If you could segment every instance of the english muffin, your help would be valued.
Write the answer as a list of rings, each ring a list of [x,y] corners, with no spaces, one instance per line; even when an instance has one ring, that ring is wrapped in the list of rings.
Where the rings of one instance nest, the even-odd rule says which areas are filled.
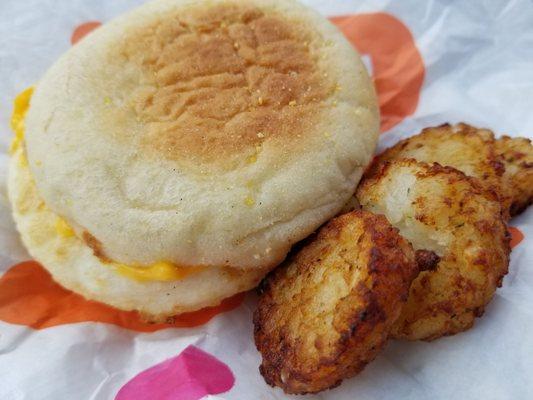
[[[96,29],[62,56],[36,85],[26,116],[15,122],[22,132],[13,150],[9,183],[15,221],[29,253],[44,265],[60,284],[93,299],[124,309],[139,310],[155,318],[219,303],[223,298],[255,286],[261,277],[283,260],[291,247],[337,213],[352,194],[376,146],[379,123],[377,104],[373,86],[356,51],[333,25],[314,11],[292,1],[270,0],[155,0]]]

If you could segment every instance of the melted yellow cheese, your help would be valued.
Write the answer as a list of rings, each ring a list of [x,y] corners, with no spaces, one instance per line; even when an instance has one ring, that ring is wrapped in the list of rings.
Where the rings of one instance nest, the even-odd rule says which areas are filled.
[[[148,266],[135,266],[112,262],[106,263],[115,269],[117,273],[134,280],[141,281],[170,281],[181,280],[188,276],[199,272],[205,269],[205,267],[181,267],[169,262],[157,262]],[[24,140],[24,133],[25,125],[24,120],[29,107],[34,88],[30,87],[18,95],[14,101],[14,107],[11,120],[11,127],[15,134],[10,149],[12,153],[18,149],[22,144]],[[61,217],[57,216],[55,224],[55,229],[59,237],[64,238],[68,238],[75,237],[75,232],[69,224]],[[26,158],[22,157],[23,164],[27,164]]]
[[[64,238],[67,238],[75,236],[75,232],[74,231],[71,227],[65,220],[60,217],[57,217],[55,225],[56,233],[57,231],[58,235]]]
[[[112,263],[118,273],[125,276],[138,281],[168,281],[181,280],[188,276],[199,272],[205,269],[205,267],[180,267],[168,262],[158,262],[146,267],[125,265],[125,264]]]
[[[29,87],[29,88],[20,93],[14,100],[14,107],[11,119],[11,127],[15,135],[15,136],[11,144],[10,151],[13,152],[21,145],[24,139],[24,119],[26,114],[29,107],[30,100],[33,93],[34,87]]]

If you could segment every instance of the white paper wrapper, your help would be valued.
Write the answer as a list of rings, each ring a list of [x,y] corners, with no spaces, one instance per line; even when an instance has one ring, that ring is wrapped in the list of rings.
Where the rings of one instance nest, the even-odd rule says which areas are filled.
[[[34,329],[17,323],[0,321],[0,399],[113,399],[124,385],[138,374],[180,353],[191,344],[226,364],[235,378],[212,388],[198,381],[194,361],[203,362],[202,352],[184,360],[182,371],[189,371],[189,378],[178,377],[161,368],[153,373],[176,386],[173,397],[164,397],[160,383],[153,387],[150,397],[141,385],[132,392],[123,391],[121,399],[195,399],[209,392],[211,399],[285,399],[281,390],[267,387],[258,371],[260,357],[253,344],[251,315],[255,306],[255,295],[249,294],[242,305],[230,312],[219,314],[208,323],[194,328],[174,328],[145,333],[100,322],[85,322],[62,324],[44,329]],[[417,110],[381,136],[380,146],[384,147],[427,126],[463,121],[514,136],[533,136],[533,7],[530,1],[480,1],[458,2],[424,1],[308,1],[326,16],[386,13],[401,21],[411,31],[423,61],[425,74]],[[533,212],[531,208],[510,223],[523,233],[524,239],[512,252],[510,271],[483,317],[467,332],[430,343],[390,342],[384,352],[357,377],[346,381],[338,388],[310,398],[325,399],[533,399]],[[8,144],[12,135],[8,127],[12,101],[17,93],[36,82],[50,64],[70,46],[70,37],[76,26],[88,21],[107,21],[114,16],[139,4],[140,0],[88,0],[36,1],[1,0],[0,10],[0,274],[5,274],[12,265],[28,258],[19,241],[11,219],[5,189]],[[0,310],[10,308],[22,316],[26,311],[23,306],[1,291],[6,289],[0,282]],[[379,23],[372,29],[376,48],[383,44],[381,29],[388,25]],[[365,54],[367,64],[372,71],[377,64],[372,54]],[[213,383],[221,369],[206,372]],[[143,382],[158,382],[155,375]]]

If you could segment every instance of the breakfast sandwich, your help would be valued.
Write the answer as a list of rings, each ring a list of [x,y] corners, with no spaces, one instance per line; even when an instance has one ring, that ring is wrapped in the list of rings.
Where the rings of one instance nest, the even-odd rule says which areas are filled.
[[[12,148],[9,178],[9,195],[17,228],[29,253],[44,265],[58,283],[85,296],[125,310],[137,310],[153,320],[216,304],[226,297],[251,288],[284,259],[291,247],[337,213],[351,196],[375,149],[380,122],[373,86],[358,55],[341,33],[322,16],[298,3],[284,0],[155,0],[95,30],[64,54],[32,88],[22,93],[16,100],[13,124],[16,135]]]

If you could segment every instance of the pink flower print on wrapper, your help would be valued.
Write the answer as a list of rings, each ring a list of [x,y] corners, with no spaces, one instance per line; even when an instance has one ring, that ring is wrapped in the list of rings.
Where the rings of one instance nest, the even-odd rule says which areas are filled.
[[[234,376],[228,366],[213,356],[193,345],[189,346],[177,356],[149,368],[137,375],[123,386],[116,395],[115,400],[198,400],[207,395],[225,393],[233,387],[235,380]]]

